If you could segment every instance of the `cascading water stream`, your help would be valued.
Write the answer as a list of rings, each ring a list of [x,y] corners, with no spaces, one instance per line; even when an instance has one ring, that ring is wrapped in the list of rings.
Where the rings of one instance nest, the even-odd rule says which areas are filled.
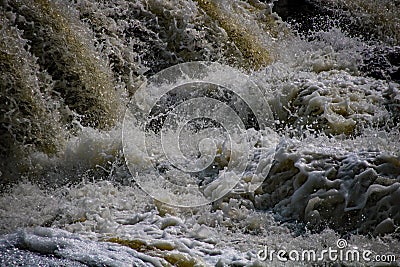
[[[400,145],[399,141],[400,95],[399,3],[395,1],[279,1],[237,0],[233,1],[127,0],[106,1],[6,0],[0,6],[0,239],[0,266],[55,266],[281,266],[285,263],[278,257],[263,259],[264,248],[286,251],[287,266],[321,264],[328,259],[293,260],[289,251],[323,251],[326,247],[344,250],[371,251],[373,256],[382,255],[395,266],[400,265]],[[364,257],[354,262],[342,257],[334,262],[347,266],[364,266],[369,263]]]

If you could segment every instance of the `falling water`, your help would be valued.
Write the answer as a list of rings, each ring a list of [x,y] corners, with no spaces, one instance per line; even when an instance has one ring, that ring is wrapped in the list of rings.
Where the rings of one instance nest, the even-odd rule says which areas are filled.
[[[395,266],[400,265],[400,155],[399,151],[400,93],[399,1],[330,1],[187,0],[119,0],[111,1],[77,0],[3,0],[0,7],[1,126],[0,131],[0,266],[14,266],[282,266],[323,264],[323,260],[293,262],[288,251],[343,249],[372,252],[372,256],[383,255]],[[262,259],[258,253],[266,247],[270,250],[285,250],[286,264],[280,258]],[[342,258],[335,262],[344,266],[366,266],[365,258],[355,262]]]

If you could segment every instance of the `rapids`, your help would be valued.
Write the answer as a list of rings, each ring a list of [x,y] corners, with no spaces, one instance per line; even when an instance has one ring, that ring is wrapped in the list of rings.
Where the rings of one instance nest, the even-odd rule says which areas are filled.
[[[398,1],[318,0],[307,1],[211,0],[122,0],[106,1],[84,0],[2,0],[0,11],[0,266],[321,266],[326,262],[340,266],[377,266],[383,263],[400,266],[400,145],[399,141],[400,105],[400,7]],[[296,252],[315,250],[318,254],[329,247],[344,252],[336,259],[295,260]],[[371,252],[371,257],[352,261],[342,256],[346,251]],[[285,252],[266,259],[260,256],[266,249]]]

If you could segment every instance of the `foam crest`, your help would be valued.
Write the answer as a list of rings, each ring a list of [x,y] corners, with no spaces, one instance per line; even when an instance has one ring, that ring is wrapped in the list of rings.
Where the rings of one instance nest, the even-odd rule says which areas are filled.
[[[341,231],[356,229],[360,232],[368,232],[383,233],[392,231],[399,220],[397,206],[389,203],[398,202],[399,182],[399,157],[398,150],[379,151],[358,146],[353,143],[346,144],[329,138],[319,138],[312,144],[307,144],[307,138],[303,141],[288,140],[281,143],[276,155],[276,163],[272,166],[269,176],[263,184],[263,194],[257,197],[256,203],[258,207],[270,207],[284,216],[297,218],[305,221],[311,227],[326,227],[326,225]],[[379,224],[388,219],[391,223],[386,223],[387,227],[379,227]]]

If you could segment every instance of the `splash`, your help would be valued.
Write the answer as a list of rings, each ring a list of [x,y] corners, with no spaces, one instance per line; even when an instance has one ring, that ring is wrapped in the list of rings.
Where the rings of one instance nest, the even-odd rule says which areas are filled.
[[[380,254],[398,252],[399,202],[399,85],[395,75],[397,70],[394,26],[396,6],[388,4],[389,11],[384,15],[383,9],[370,9],[374,2],[348,1],[329,6],[338,17],[324,16],[319,26],[296,32],[296,26],[284,22],[271,11],[272,4],[255,1],[174,1],[146,0],[102,2],[88,0],[74,1],[3,1],[1,7],[0,65],[1,69],[1,183],[10,184],[2,187],[0,198],[0,260],[1,264],[64,265],[143,265],[262,265],[256,253],[265,246],[274,249],[322,249],[336,244],[339,238],[345,238],[350,248],[365,248]],[[142,191],[140,182],[158,185],[160,176],[180,186],[191,185],[212,203],[187,209],[167,205],[164,198],[152,199]],[[125,151],[130,159],[127,165],[123,154],[123,111],[132,98],[139,108],[152,107],[145,130],[148,148]],[[212,117],[215,100],[234,110],[240,120],[227,116],[217,121],[195,119],[183,128],[172,110],[179,107],[178,114],[191,115],[199,107]],[[193,61],[230,66],[205,73],[198,68],[179,80],[174,72],[154,83],[155,74]],[[361,31],[359,36],[345,28],[342,19],[349,14],[362,14],[355,22],[363,29],[376,22],[379,34],[386,43],[380,42]],[[247,167],[237,172],[228,170],[230,160],[244,156]],[[240,121],[245,129],[234,135],[219,126]],[[262,131],[254,118],[269,119],[271,131]],[[143,179],[137,184],[128,167],[139,170]],[[218,181],[223,175],[236,181],[234,188]],[[159,91],[175,85],[182,91],[174,90],[157,98]],[[179,143],[163,151],[157,146],[163,137],[167,145]],[[240,100],[252,97],[267,104],[261,105]],[[137,145],[140,140],[131,132],[130,145]],[[205,76],[212,77],[213,85],[200,83]],[[217,97],[205,106],[204,95]],[[176,166],[193,172],[177,172]],[[162,126],[171,126],[171,132],[166,132]],[[241,93],[234,95],[232,84]]]

